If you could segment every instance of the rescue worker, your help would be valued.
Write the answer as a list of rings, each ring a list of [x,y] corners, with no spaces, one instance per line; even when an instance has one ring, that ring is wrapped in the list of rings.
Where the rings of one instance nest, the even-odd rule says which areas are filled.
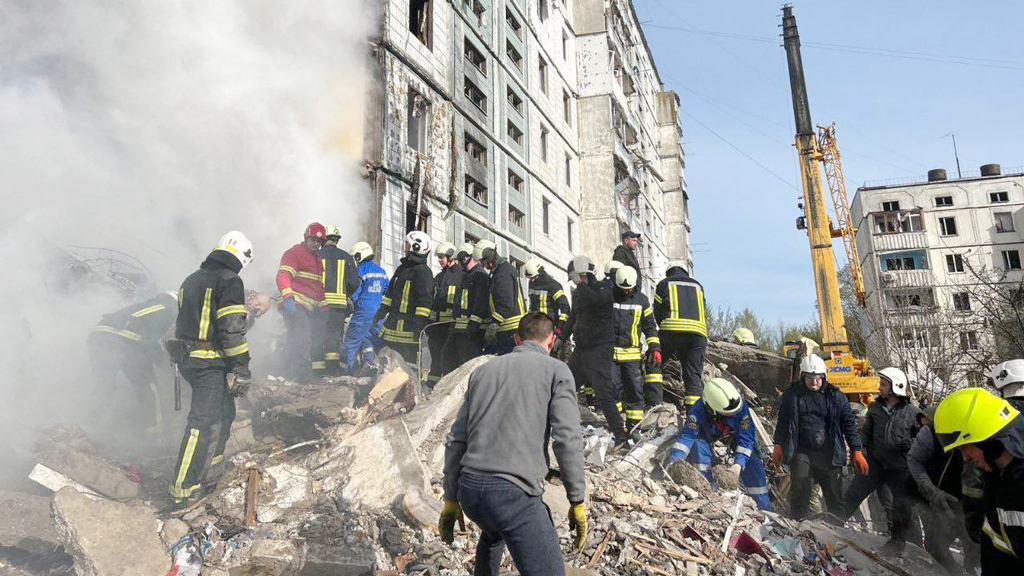
[[[604,280],[607,284],[610,287],[614,286],[615,272],[624,265],[616,260],[611,260],[606,263],[603,270],[604,274]]]
[[[964,550],[965,565],[969,573],[974,573],[973,567],[978,565],[979,546],[968,537],[963,510],[961,505],[963,461],[958,453],[945,454],[935,433],[934,424],[936,407],[932,406],[923,410],[919,416],[921,426],[907,455],[907,466],[920,498],[925,504],[920,510],[924,527],[924,546],[931,556],[952,576],[962,574],[961,568],[948,549],[958,537]]]
[[[358,267],[359,286],[350,299],[354,306],[354,311],[351,316],[345,336],[345,358],[347,370],[350,374],[355,374],[359,363],[372,366],[374,359],[374,353],[372,341],[373,335],[379,331],[380,327],[375,325],[374,318],[381,304],[382,299],[388,288],[388,275],[374,260],[374,253],[370,245],[363,240],[353,245],[351,253]]]
[[[419,341],[422,331],[430,318],[433,292],[433,276],[426,262],[431,250],[431,238],[423,231],[412,231],[407,234],[405,240],[405,254],[389,283],[387,291],[374,318],[374,323],[383,318],[382,338],[383,344],[395,350],[409,363],[419,365]]]
[[[981,566],[983,576],[1020,574],[1024,573],[1024,489],[1024,418],[1011,403],[980,388],[965,388],[952,393],[938,405],[935,415],[935,432],[946,453],[957,448],[966,463],[973,464],[981,473],[984,490],[981,512]]]
[[[552,576],[565,574],[565,564],[550,511],[542,499],[548,467],[549,441],[558,463],[569,504],[569,528],[575,531],[574,549],[583,551],[587,540],[586,485],[581,428],[572,375],[563,363],[549,356],[555,337],[551,317],[539,312],[530,312],[518,323],[514,352],[491,360],[472,372],[462,405],[446,439],[443,487],[445,501],[438,525],[442,541],[453,543],[455,523],[464,524],[463,512],[482,529],[476,549],[475,575],[498,576],[506,545],[518,572],[524,576]]]
[[[689,413],[670,454],[669,464],[687,459],[696,443],[695,458],[691,458],[713,487],[718,487],[712,471],[714,457],[713,444],[718,440],[729,446],[734,458],[728,472],[753,500],[761,510],[771,510],[770,495],[763,463],[758,449],[748,404],[734,385],[724,378],[713,378],[704,387],[701,398]]]
[[[323,375],[326,367],[324,360],[324,313],[326,308],[324,302],[323,264],[319,252],[326,238],[326,228],[316,221],[305,228],[302,242],[287,250],[282,256],[275,282],[280,292],[279,309],[284,318],[287,335],[285,347],[285,375],[295,380],[304,381],[315,375]]]
[[[888,367],[877,372],[880,378],[878,398],[869,405],[866,418],[859,432],[863,446],[866,450],[869,474],[855,477],[844,493],[842,514],[836,514],[843,520],[848,519],[868,496],[882,485],[886,485],[892,494],[892,504],[889,513],[889,539],[879,552],[897,557],[904,553],[912,512],[910,474],[907,462],[907,454],[920,427],[919,418],[920,411],[909,399],[909,382],[903,371],[895,367]]]
[[[490,353],[501,355],[509,353],[515,347],[514,338],[519,321],[526,314],[526,307],[519,280],[517,269],[504,257],[499,257],[496,248],[492,246],[480,251],[480,263],[490,271],[489,298],[489,310],[491,322],[485,333],[485,342]]]
[[[463,288],[469,274],[469,264],[473,262],[472,255],[475,246],[470,242],[464,242],[458,249],[455,256],[456,265],[459,269],[459,280],[455,288],[454,298],[451,307],[453,321],[441,351],[441,361],[445,375],[458,368],[461,364],[459,353],[459,329],[464,332],[469,319],[469,313],[464,311],[464,302],[468,308],[468,291]]]
[[[614,367],[613,376],[617,381],[616,387],[621,390],[625,406],[626,426],[636,440],[639,435],[638,425],[643,421],[645,405],[644,382],[642,366],[643,357],[641,336],[647,344],[647,357],[660,364],[661,356],[657,326],[654,321],[654,313],[647,297],[637,290],[638,272],[630,266],[621,266],[615,272],[614,283],[613,322],[615,337],[613,351]]]
[[[847,445],[852,453],[852,460],[859,474],[866,475],[869,471],[868,464],[863,454],[861,441],[855,423],[855,418],[847,398],[840,390],[827,381],[825,361],[814,355],[806,355],[800,363],[801,378],[791,384],[782,396],[774,435],[773,462],[777,468],[784,463],[789,465],[791,472],[790,505],[792,518],[800,520],[807,516],[813,485],[819,484],[823,493],[827,511],[837,515],[842,513],[841,470],[847,461]]]
[[[350,298],[359,287],[360,279],[356,269],[356,263],[350,254],[338,246],[341,235],[340,229],[334,224],[326,226],[326,240],[319,252],[323,271],[324,297],[327,306],[324,333],[324,359],[327,373],[336,375],[341,373],[341,344],[344,338],[346,319],[353,306]]]
[[[244,285],[238,274],[253,258],[252,244],[242,232],[232,231],[224,235],[196,272],[186,278],[179,289],[175,339],[167,346],[182,375],[192,388],[191,405],[170,489],[176,507],[185,506],[204,481],[204,471],[209,464],[218,464],[223,455],[235,414],[235,398],[245,394],[251,382],[249,367],[250,356],[246,339],[246,314]]]
[[[637,270],[639,276],[637,286],[638,291],[642,291],[642,276],[640,273],[642,269],[636,255],[636,251],[641,240],[641,234],[631,231],[627,231],[621,234],[621,245],[617,246],[613,253],[613,260],[620,263],[625,266],[629,266]]]
[[[431,360],[430,368],[427,379],[427,386],[432,388],[448,371],[443,356],[443,349],[454,323],[454,305],[463,271],[456,258],[456,248],[451,242],[441,242],[434,251],[441,270],[434,280],[434,284],[431,325],[426,329]]]
[[[592,260],[583,255],[574,257],[569,266],[569,278],[577,286],[573,294],[571,331],[564,334],[566,338],[574,335],[576,346],[569,360],[569,366],[578,384],[581,383],[586,394],[591,397],[604,416],[616,444],[625,444],[629,439],[620,411],[620,391],[613,373],[615,369],[613,346],[615,342],[613,315],[614,292],[608,283],[596,280],[596,268]]]
[[[483,257],[483,251],[495,245],[487,240],[479,240],[476,244],[466,243],[460,249],[464,271],[458,291],[458,304],[456,308],[456,322],[453,331],[454,363],[460,365],[482,354],[485,346],[484,340],[486,327],[490,325],[489,297],[490,285],[490,275],[479,259]]]
[[[167,356],[160,343],[175,323],[178,311],[178,292],[165,292],[147,300],[104,315],[88,336],[87,343],[93,376],[98,387],[96,397],[109,401],[109,392],[113,387],[119,373],[123,374],[133,389],[137,400],[137,407],[133,415],[139,427],[149,432],[157,432],[163,421],[157,386],[155,366],[167,366]]]
[[[733,343],[744,346],[755,347],[757,346],[753,332],[749,329],[744,327],[740,327],[733,330],[732,337]]]
[[[702,387],[701,379],[708,332],[705,312],[706,304],[702,285],[688,274],[684,264],[670,263],[665,277],[656,287],[654,298],[654,313],[659,326],[662,354],[665,361],[676,359],[680,364],[684,389],[683,405],[686,410],[700,399]]]
[[[565,294],[562,285],[549,274],[548,274],[542,261],[537,258],[532,258],[524,265],[524,274],[529,282],[529,289],[530,311],[538,311],[549,315],[555,323],[556,337],[560,339],[562,330],[568,318],[570,308],[569,300]]]

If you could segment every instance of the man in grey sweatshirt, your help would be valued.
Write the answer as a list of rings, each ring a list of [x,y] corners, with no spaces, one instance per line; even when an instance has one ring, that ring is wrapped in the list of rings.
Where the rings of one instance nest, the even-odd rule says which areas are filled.
[[[586,543],[585,477],[580,422],[574,380],[566,364],[548,356],[555,340],[553,320],[542,312],[531,312],[522,318],[515,338],[516,348],[509,354],[493,359],[472,372],[463,404],[446,440],[444,479],[444,507],[438,527],[444,542],[453,542],[455,523],[463,524],[463,511],[482,531],[477,547],[474,576],[497,576],[505,545],[521,575],[565,575],[564,562],[551,515],[541,498],[544,479],[549,470],[548,444],[551,440],[571,508],[568,526],[576,531],[575,546],[580,550]]]

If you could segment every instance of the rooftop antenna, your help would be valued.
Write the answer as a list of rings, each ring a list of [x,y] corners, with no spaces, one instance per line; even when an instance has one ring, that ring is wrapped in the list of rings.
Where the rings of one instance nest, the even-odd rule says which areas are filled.
[[[958,179],[962,178],[961,170],[958,155],[956,142],[954,133],[950,133],[945,136],[951,136],[954,150],[954,154],[958,173]]]

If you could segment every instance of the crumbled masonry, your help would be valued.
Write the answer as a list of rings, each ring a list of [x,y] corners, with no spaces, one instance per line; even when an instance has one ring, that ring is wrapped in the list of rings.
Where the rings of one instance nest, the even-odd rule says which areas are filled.
[[[471,572],[477,533],[471,521],[450,548],[438,538],[444,437],[460,406],[472,370],[489,359],[482,356],[447,376],[426,396],[399,362],[391,362],[374,378],[336,378],[321,384],[300,384],[278,379],[255,382],[248,397],[241,402],[222,477],[213,491],[191,507],[171,516],[156,511],[165,501],[167,462],[138,463],[141,474],[105,459],[77,429],[48,429],[36,445],[40,461],[66,477],[67,485],[48,496],[0,493],[0,501],[23,511],[17,519],[0,519],[0,572],[22,575],[175,576],[463,575]],[[676,408],[665,405],[649,413],[642,425],[644,441],[628,449],[610,450],[610,435],[595,421],[585,429],[590,537],[585,550],[573,552],[566,518],[569,506],[556,469],[550,471],[544,495],[555,520],[570,574],[592,575],[925,574],[938,571],[923,550],[912,545],[902,560],[872,558],[885,536],[834,528],[817,519],[797,523],[775,513],[759,511],[734,485],[715,488],[690,464],[664,465],[678,430]],[[748,369],[739,355],[730,356],[727,369],[707,363],[705,374],[735,379],[759,405],[769,408],[778,393],[759,384],[751,391],[738,376]],[[246,527],[248,506],[256,505],[253,526]],[[786,484],[772,479],[777,509],[778,490]],[[761,412],[759,426],[771,421]]]

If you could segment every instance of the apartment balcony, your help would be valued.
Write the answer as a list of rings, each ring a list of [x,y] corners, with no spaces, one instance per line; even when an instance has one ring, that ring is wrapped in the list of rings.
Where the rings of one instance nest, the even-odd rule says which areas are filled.
[[[880,277],[882,288],[888,289],[897,288],[906,288],[929,287],[934,283],[933,276],[930,270],[925,269],[923,270],[900,270],[884,271],[880,272]]]
[[[925,232],[921,231],[919,232],[909,232],[878,234],[877,233],[872,236],[872,245],[875,251],[884,251],[927,248],[927,238]]]

